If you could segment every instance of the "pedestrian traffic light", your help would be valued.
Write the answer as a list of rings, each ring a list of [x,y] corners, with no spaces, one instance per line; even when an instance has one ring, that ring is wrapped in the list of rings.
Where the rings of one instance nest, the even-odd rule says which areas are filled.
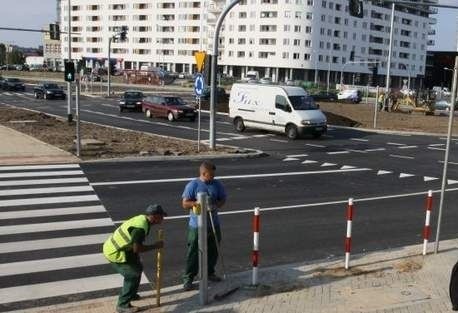
[[[355,53],[355,52],[353,49],[350,53],[350,61],[354,61]]]
[[[64,74],[64,80],[68,82],[73,82],[75,79],[75,67],[73,62],[65,61],[64,66],[65,69]]]
[[[363,4],[362,0],[349,0],[349,11],[351,16],[359,18],[363,18]]]
[[[120,34],[120,39],[121,41],[125,41],[126,39],[128,28],[127,26],[122,26]]]
[[[53,40],[60,40],[60,28],[58,24],[49,24],[49,29],[50,39]]]

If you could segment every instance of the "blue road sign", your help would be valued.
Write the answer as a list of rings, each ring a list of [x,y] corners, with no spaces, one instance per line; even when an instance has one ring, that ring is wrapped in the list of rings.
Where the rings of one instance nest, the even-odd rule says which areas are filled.
[[[204,80],[202,75],[201,74],[197,74],[195,78],[194,87],[194,91],[196,95],[200,97],[203,93],[204,89]]]

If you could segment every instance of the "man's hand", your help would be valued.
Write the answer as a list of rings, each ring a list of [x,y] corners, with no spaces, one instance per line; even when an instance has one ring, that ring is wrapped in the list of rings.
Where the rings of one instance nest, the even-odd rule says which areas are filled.
[[[201,207],[200,203],[197,203],[197,202],[193,205],[192,210],[195,215],[200,215],[201,213],[202,208]]]

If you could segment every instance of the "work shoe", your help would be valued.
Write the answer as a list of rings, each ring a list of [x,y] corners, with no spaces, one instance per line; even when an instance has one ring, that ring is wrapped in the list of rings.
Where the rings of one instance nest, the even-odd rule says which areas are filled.
[[[188,281],[184,283],[183,288],[184,291],[190,291],[194,289],[194,287],[192,283],[192,281]]]
[[[215,274],[210,274],[209,276],[208,274],[208,279],[212,282],[220,282],[222,281],[221,277],[220,277]]]
[[[136,294],[132,297],[131,301],[137,301],[141,299],[141,297],[138,293]]]
[[[139,308],[134,306],[129,305],[129,307],[120,307],[118,306],[116,310],[117,310],[118,313],[129,313],[138,312],[139,310]]]

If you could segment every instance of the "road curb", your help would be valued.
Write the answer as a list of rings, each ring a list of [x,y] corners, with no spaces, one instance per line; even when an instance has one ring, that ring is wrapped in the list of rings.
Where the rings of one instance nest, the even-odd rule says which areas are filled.
[[[415,131],[406,131],[392,130],[382,129],[362,128],[356,127],[342,126],[329,124],[328,126],[331,127],[338,129],[355,130],[363,132],[368,132],[385,134],[402,135],[409,135],[430,136],[447,136],[447,134],[445,133],[434,133]],[[454,135],[456,136],[451,136],[454,137],[458,137],[458,135]]]

